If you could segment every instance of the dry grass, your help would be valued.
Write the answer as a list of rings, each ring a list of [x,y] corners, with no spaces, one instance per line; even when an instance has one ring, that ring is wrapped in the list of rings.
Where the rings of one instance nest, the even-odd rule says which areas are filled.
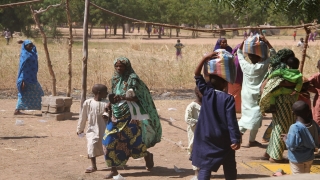
[[[204,53],[212,50],[212,45],[208,44],[200,45],[201,44],[187,45],[183,50],[183,59],[176,62],[174,44],[147,43],[140,39],[131,39],[129,43],[117,42],[107,43],[109,42],[89,42],[89,48],[88,71],[88,88],[89,92],[93,84],[102,83],[110,87],[110,80],[114,72],[113,61],[117,56],[125,56],[129,58],[136,72],[149,88],[154,90],[159,89],[176,89],[193,88],[194,84],[193,73],[198,61],[199,61]],[[11,42],[10,46],[6,46],[4,39],[0,39],[0,44],[1,48],[0,53],[0,90],[9,90],[15,92],[16,88],[15,84],[19,62],[20,45]],[[57,81],[57,90],[65,94],[67,87],[67,81],[68,77],[67,72],[67,44],[65,39],[58,42],[51,42],[49,45],[50,54]],[[37,47],[39,55],[39,66],[38,79],[44,90],[50,94],[51,78],[49,74],[41,41],[37,40],[35,43]],[[82,42],[75,42],[73,49],[73,89],[81,89],[82,65]],[[307,53],[311,58],[306,60],[304,72],[304,76],[308,77],[317,71],[316,67],[316,63],[320,58],[320,51],[318,46],[311,46]],[[299,47],[291,46],[292,47],[277,45],[276,49],[288,48],[293,49],[297,57],[301,58],[301,53]]]

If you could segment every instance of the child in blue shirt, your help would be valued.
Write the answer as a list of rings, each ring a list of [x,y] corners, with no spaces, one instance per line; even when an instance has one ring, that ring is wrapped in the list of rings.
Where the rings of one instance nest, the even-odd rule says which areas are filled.
[[[292,124],[287,135],[283,135],[283,139],[285,143],[288,150],[288,158],[290,162],[290,166],[292,174],[310,173],[311,166],[314,158],[314,151],[318,148],[319,144],[319,127],[312,119],[312,115],[311,110],[308,104],[303,101],[298,101],[293,104],[292,108],[293,112],[297,117],[296,123]]]

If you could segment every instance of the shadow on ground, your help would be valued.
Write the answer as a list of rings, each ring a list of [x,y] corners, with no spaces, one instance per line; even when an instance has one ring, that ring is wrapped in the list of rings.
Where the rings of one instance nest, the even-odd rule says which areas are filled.
[[[20,139],[35,138],[46,138],[49,136],[19,136],[17,137],[0,137],[0,139]]]
[[[145,170],[145,169],[145,167],[130,166],[126,166],[124,171],[124,172],[121,172],[122,170],[119,169],[121,174],[122,176],[127,177],[135,177],[154,176],[164,177],[179,178],[183,178],[189,176],[194,175],[194,171],[191,169],[187,169],[179,168],[180,171],[184,171],[182,172],[176,172],[174,168],[175,167],[170,168],[166,167],[155,166],[151,171],[149,171]],[[127,169],[142,169],[146,171],[143,172],[127,173],[125,173],[125,170],[129,170]]]

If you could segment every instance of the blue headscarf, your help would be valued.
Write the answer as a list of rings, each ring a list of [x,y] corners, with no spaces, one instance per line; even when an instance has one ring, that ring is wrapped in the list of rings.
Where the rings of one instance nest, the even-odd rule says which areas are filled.
[[[222,49],[220,45],[222,40],[228,40],[225,38],[221,38],[219,39],[218,39],[215,46],[213,51],[217,50],[218,49]],[[229,46],[228,46],[224,49],[230,53],[232,53],[232,48]]]
[[[29,40],[25,40],[22,44],[20,55],[19,72],[18,70],[17,87],[19,92],[21,92],[21,88],[22,82],[24,82],[34,84],[38,82],[37,80],[38,64],[38,56],[37,51],[35,45],[29,53],[26,48],[27,45],[32,43],[33,42]]]

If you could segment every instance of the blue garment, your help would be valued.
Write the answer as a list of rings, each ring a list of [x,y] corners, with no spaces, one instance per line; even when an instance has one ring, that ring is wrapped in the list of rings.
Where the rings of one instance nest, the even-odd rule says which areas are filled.
[[[285,141],[287,149],[288,149],[288,158],[290,162],[299,163],[306,162],[314,159],[314,150],[316,147],[314,140],[309,131],[306,127],[305,125],[298,121],[297,122],[291,125],[287,136],[287,140]]]
[[[224,159],[222,164],[223,166],[224,175],[226,180],[233,180],[237,179],[237,173],[235,157],[235,151],[230,151],[230,153],[224,157],[226,158]],[[200,169],[198,175],[198,180],[210,180],[211,175],[211,171],[209,170],[204,169]]]
[[[37,51],[35,46],[33,46],[33,48],[31,52],[27,51],[25,48],[25,46],[32,43],[30,40],[25,40],[22,45],[20,55],[19,72],[18,70],[17,87],[19,92],[21,93],[21,86],[23,81],[31,84],[35,84],[38,83],[37,77],[38,67],[38,56]]]
[[[197,86],[200,91],[203,95],[202,101],[202,105],[196,129],[195,128],[194,144],[192,153],[191,157],[193,165],[202,169],[208,170],[216,172],[223,163],[224,159],[230,156],[230,151],[233,151],[230,146],[232,144],[240,143],[240,137],[241,139],[239,128],[237,121],[235,107],[235,101],[233,96],[221,91],[215,90],[211,83],[207,84],[202,76],[195,76]]]
[[[35,46],[33,46],[33,48],[30,52],[25,49],[26,45],[33,43],[29,40],[25,40],[22,45],[21,51],[20,54],[20,61],[17,82],[16,80],[16,85],[19,93],[18,94],[18,101],[16,107],[17,110],[40,110],[41,108],[41,98],[44,94],[40,84],[39,83],[37,79],[38,65],[38,56],[37,51]],[[22,82],[24,82],[24,88],[22,91]]]

